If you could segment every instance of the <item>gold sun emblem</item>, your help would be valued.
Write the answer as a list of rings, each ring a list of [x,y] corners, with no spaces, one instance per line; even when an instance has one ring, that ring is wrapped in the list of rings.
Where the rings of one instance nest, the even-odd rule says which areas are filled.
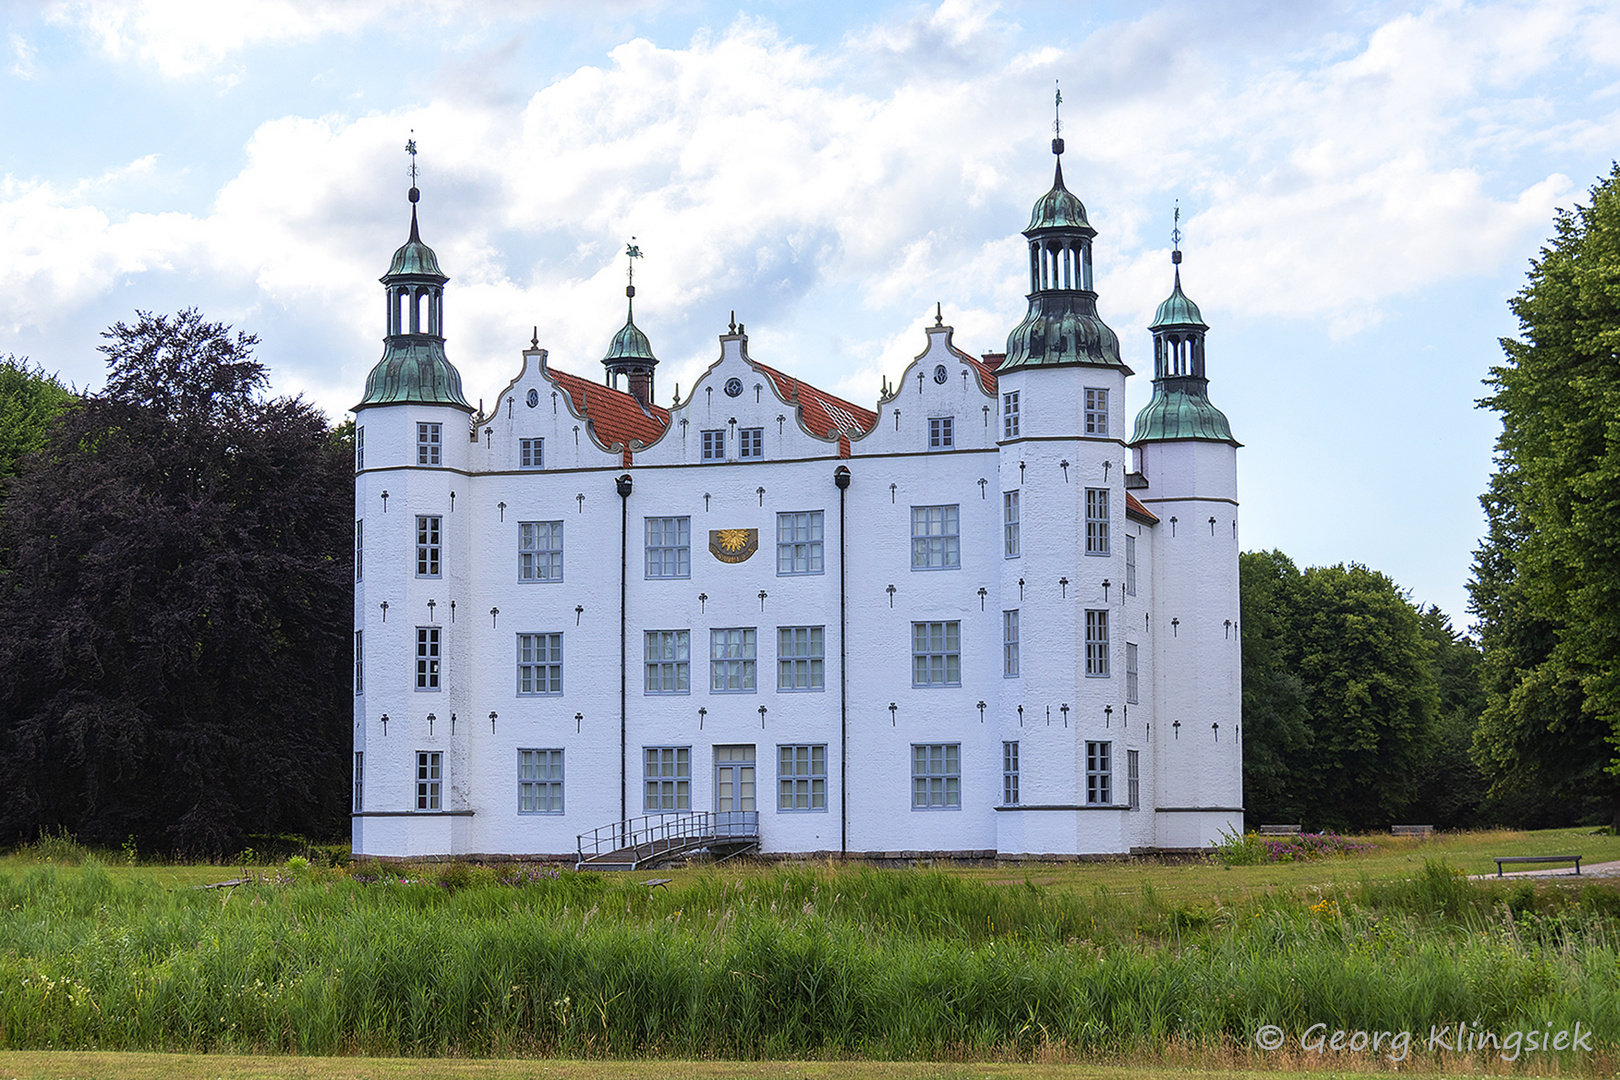
[[[736,553],[745,547],[749,538],[749,529],[723,529],[717,531],[717,540],[720,547],[728,553]]]

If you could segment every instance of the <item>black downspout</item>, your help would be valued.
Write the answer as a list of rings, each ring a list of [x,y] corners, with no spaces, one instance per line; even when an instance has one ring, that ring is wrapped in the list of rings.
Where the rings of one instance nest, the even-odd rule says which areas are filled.
[[[620,684],[621,831],[628,820],[627,797],[627,580],[628,554],[628,499],[633,487],[631,474],[625,473],[616,479],[617,491],[621,498],[620,653]],[[621,847],[625,840],[621,835]]]
[[[840,773],[841,856],[848,856],[848,803],[847,799],[848,765],[847,587],[845,528],[846,523],[845,498],[851,479],[850,469],[840,464],[835,470],[833,479],[840,492],[839,530],[840,644],[841,744],[840,755]]]

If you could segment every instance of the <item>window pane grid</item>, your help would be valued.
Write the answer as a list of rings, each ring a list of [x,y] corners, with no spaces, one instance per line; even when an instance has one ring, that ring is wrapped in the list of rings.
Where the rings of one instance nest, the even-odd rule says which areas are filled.
[[[686,693],[690,692],[690,632],[685,630],[645,631],[644,640],[645,673],[646,693],[653,694]]]
[[[724,628],[711,630],[711,690],[722,692],[751,692],[755,690],[757,644],[755,628]]]
[[[1101,805],[1111,804],[1111,742],[1086,742],[1087,778],[1087,803]]]
[[[1137,595],[1137,577],[1136,540],[1134,536],[1128,535],[1124,538],[1126,546],[1125,550],[1126,562],[1125,568],[1126,578],[1126,595]]]
[[[913,623],[913,686],[960,686],[960,623],[956,621]]]
[[[436,515],[418,515],[416,519],[417,555],[416,577],[439,577],[441,573],[441,517]]]
[[[1086,610],[1086,676],[1091,677],[1107,677],[1109,673],[1108,632],[1108,612],[1104,610]]]
[[[539,438],[526,439],[519,439],[520,447],[520,468],[527,469],[543,469],[543,439]]]
[[[518,694],[525,695],[558,694],[562,693],[562,633],[522,633],[517,635],[518,661]]]
[[[1017,805],[1019,801],[1019,743],[1015,741],[1003,742],[1003,805]]]
[[[778,810],[826,810],[826,748],[824,744],[786,745],[779,747],[778,766],[779,783]]]
[[[1017,677],[1020,673],[1020,651],[1019,647],[1020,625],[1020,614],[1018,609],[1003,611],[1004,621],[1004,677]]]
[[[563,522],[525,522],[519,524],[519,581],[562,581],[563,565]]]
[[[441,642],[441,627],[418,627],[416,642],[416,690],[438,690],[440,682]]]
[[[960,568],[959,529],[959,507],[955,505],[912,507],[912,569]]]
[[[1084,430],[1087,435],[1107,436],[1108,432],[1108,390],[1104,388],[1084,388]]]
[[[649,812],[690,810],[690,784],[691,770],[690,747],[645,747],[644,752],[644,809]]]
[[[738,430],[738,455],[740,459],[758,459],[763,457],[763,428],[743,428]]]
[[[441,464],[441,425],[437,423],[417,423],[417,464],[436,466]]]
[[[929,432],[929,449],[953,448],[954,444],[954,417],[935,417],[928,420]]]
[[[822,511],[778,513],[777,520],[778,575],[818,574],[823,572],[824,515]]]
[[[706,430],[701,433],[701,455],[703,461],[718,461],[724,459],[724,451],[725,433],[723,429],[717,430]]]
[[[1009,558],[1020,557],[1020,494],[1017,490],[1004,493],[1004,557]]]
[[[434,811],[441,810],[442,758],[441,752],[417,752],[416,787],[416,809]]]
[[[1090,555],[1105,555],[1109,553],[1109,489],[1087,488],[1086,493],[1086,553]]]
[[[519,813],[563,814],[563,751],[559,749],[546,750],[519,750]]]
[[[1127,642],[1125,647],[1126,653],[1126,703],[1138,703],[1139,690],[1138,647],[1136,643]]]
[[[646,518],[646,578],[690,578],[690,518],[682,517]]]
[[[1019,392],[1013,391],[1002,394],[1004,428],[1003,433],[1004,440],[1019,437],[1020,421]]]
[[[778,690],[824,690],[824,627],[780,627],[778,631]]]
[[[941,744],[913,744],[912,803],[914,809],[949,809],[960,808],[960,745],[953,743]]]

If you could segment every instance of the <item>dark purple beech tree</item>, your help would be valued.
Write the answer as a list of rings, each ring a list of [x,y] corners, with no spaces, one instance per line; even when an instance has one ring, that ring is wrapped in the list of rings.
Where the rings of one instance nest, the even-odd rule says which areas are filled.
[[[299,398],[266,399],[266,370],[251,356],[256,339],[187,310],[171,317],[145,313],[106,332],[107,388],[63,413],[44,449],[25,458],[5,500],[0,528],[0,843],[33,838],[43,829],[67,828],[85,842],[117,844],[132,834],[142,846],[197,854],[235,852],[251,834],[293,831],[320,836],[340,835],[346,825],[351,714],[352,450],[319,411]]]

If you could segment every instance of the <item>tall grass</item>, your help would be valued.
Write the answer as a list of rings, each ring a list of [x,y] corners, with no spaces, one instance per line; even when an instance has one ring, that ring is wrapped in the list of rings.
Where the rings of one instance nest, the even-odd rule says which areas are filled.
[[[309,871],[302,882],[169,892],[141,881],[117,882],[95,863],[71,871],[48,865],[0,878],[0,1047],[409,1054],[952,1058],[1063,1053],[1084,1056],[1150,1054],[1171,1042],[1245,1046],[1259,1024],[1417,1031],[1462,1020],[1497,1027],[1583,1024],[1611,1041],[1620,1029],[1620,940],[1609,892],[1538,896],[1515,912],[1507,891],[1468,882],[1434,863],[1414,883],[1371,883],[1311,899],[1272,894],[1225,906],[1167,905],[1155,892],[1074,894],[1035,886],[974,884],[943,873],[793,868],[762,876],[706,875],[684,888],[650,892],[632,879],[567,872],[512,888],[474,873],[452,890],[436,883],[366,884],[334,872]]]

